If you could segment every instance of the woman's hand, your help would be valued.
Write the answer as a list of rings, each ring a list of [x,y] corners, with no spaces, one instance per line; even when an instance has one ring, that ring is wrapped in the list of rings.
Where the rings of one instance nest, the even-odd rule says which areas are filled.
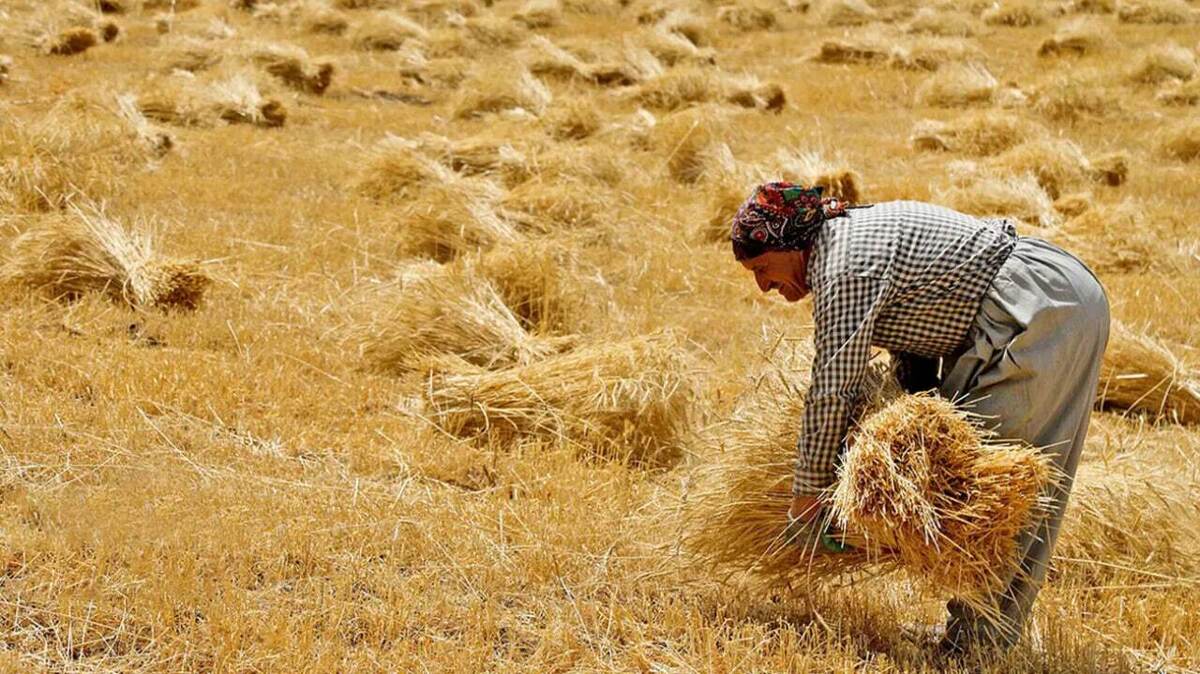
[[[816,496],[794,495],[789,510],[789,520],[798,521],[805,524],[809,523],[816,519],[822,512],[824,504],[821,498]]]

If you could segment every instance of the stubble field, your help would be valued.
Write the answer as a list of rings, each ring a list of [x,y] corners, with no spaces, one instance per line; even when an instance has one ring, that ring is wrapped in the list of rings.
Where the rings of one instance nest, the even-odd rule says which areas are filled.
[[[1200,4],[1178,0],[952,3],[773,0],[725,5],[699,0],[257,0],[5,0],[0,14],[0,670],[18,672],[638,671],[642,672],[937,671],[944,665],[902,636],[899,624],[941,620],[943,603],[896,574],[840,586],[772,587],[698,563],[684,543],[693,478],[730,446],[723,431],[771,370],[811,335],[809,308],[762,295],[722,242],[731,210],[757,180],[779,176],[816,183],[863,202],[913,198],[1020,221],[1019,232],[1053,239],[1087,260],[1105,283],[1119,323],[1057,565],[1037,605],[1033,638],[997,662],[967,666],[997,672],[1176,672],[1200,670],[1200,326],[1200,117]]]

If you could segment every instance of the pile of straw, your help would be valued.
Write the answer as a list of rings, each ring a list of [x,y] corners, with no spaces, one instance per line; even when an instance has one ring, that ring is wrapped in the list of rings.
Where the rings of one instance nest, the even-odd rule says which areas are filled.
[[[96,32],[90,28],[77,26],[64,29],[56,34],[47,36],[41,40],[40,48],[47,54],[65,56],[80,54],[99,44],[100,38]]]
[[[520,437],[539,437],[579,447],[587,453],[628,463],[662,465],[678,457],[677,437],[686,424],[691,393],[687,361],[680,341],[668,331],[650,335],[584,346],[525,365],[501,370],[437,374],[425,390],[431,418],[444,430],[456,436],[509,442]]]
[[[1195,12],[1186,0],[1121,0],[1118,5],[1117,16],[1118,20],[1125,23],[1150,24],[1182,24],[1194,22],[1196,18]]]
[[[1068,140],[1044,138],[1016,146],[985,162],[987,167],[996,171],[1013,175],[1032,175],[1040,186],[1051,199],[1056,199],[1065,191],[1089,180],[1092,172],[1091,164],[1078,145]]]
[[[1112,35],[1105,23],[1089,17],[1081,17],[1059,27],[1052,36],[1044,40],[1038,50],[1038,55],[1043,57],[1068,55],[1081,56],[1100,52],[1112,43]]]
[[[576,252],[577,248],[558,239],[530,238],[519,243],[500,245],[490,250],[463,258],[455,263],[469,267],[473,273],[491,282],[523,327],[538,333],[567,331],[575,321],[575,315],[581,306],[596,302],[596,293],[581,291],[580,284],[582,279]]]
[[[516,242],[521,237],[513,224],[501,217],[495,208],[502,191],[488,180],[473,178],[460,180],[450,183],[427,185],[397,215],[398,225],[402,231],[402,247],[408,254],[425,256],[442,262],[498,244]]]
[[[1112,324],[1108,346],[1104,357],[1097,399],[1099,407],[1131,410],[1190,424],[1200,423],[1200,377],[1185,366],[1166,344],[1146,333],[1137,331],[1115,320]]]
[[[951,108],[968,106],[991,101],[998,88],[998,81],[984,66],[977,64],[954,64],[940,69],[919,86],[916,91],[916,101],[922,105]]]
[[[611,218],[614,210],[612,202],[613,197],[598,193],[595,187],[586,186],[570,180],[547,180],[533,179],[508,191],[500,201],[500,205],[511,219],[520,225],[522,230],[543,233],[559,231],[570,231],[602,225],[606,218]]]
[[[907,25],[906,29],[908,33],[927,34],[942,37],[973,37],[976,32],[976,26],[972,17],[968,14],[962,12],[942,11],[928,7],[924,7],[917,10]]]
[[[423,153],[418,142],[389,135],[374,146],[357,180],[356,187],[361,194],[377,200],[400,199],[411,199],[423,186],[453,182],[458,178],[453,171],[443,166]]]
[[[445,363],[444,357],[453,356],[468,364],[481,367],[496,367],[533,361],[553,350],[543,341],[527,332],[491,283],[464,266],[442,267],[425,263],[401,272],[395,281],[373,290],[360,304],[360,316],[349,333],[350,339],[358,345],[359,354],[371,370],[392,374],[403,374]]]
[[[0,53],[0,84],[4,84],[9,79],[13,62],[9,56]]]
[[[717,11],[718,20],[742,31],[769,30],[777,25],[777,17],[772,9],[764,5],[740,4],[730,4],[719,7]]]
[[[1112,87],[1111,76],[1100,70],[1073,70],[1055,75],[1033,91],[1033,109],[1050,119],[1060,121],[1074,121],[1084,117],[1104,117],[1122,110],[1121,94]]]
[[[245,74],[236,74],[228,79],[208,84],[198,81],[194,77],[178,75],[160,79],[158,87],[138,97],[138,108],[145,117],[158,122],[180,126],[210,126],[222,121],[231,124],[246,124],[268,128],[282,126],[287,120],[287,110],[279,100],[265,97],[251,77]]]
[[[676,181],[686,184],[697,183],[710,168],[718,145],[728,139],[730,133],[727,117],[720,110],[707,106],[698,106],[671,114],[657,123],[651,131],[651,142],[653,147],[663,159],[668,173]]]
[[[923,150],[960,152],[980,156],[994,155],[1014,147],[1028,140],[1033,140],[1046,134],[1045,129],[1021,116],[1004,112],[983,111],[959,116],[949,121],[923,120],[915,125],[909,139],[910,144],[916,149]]]
[[[1037,0],[1001,0],[990,7],[982,13],[981,18],[985,24],[1018,27],[1025,27],[1039,25],[1045,22],[1047,18],[1047,14],[1042,3]]]
[[[1167,105],[1188,106],[1195,106],[1200,105],[1200,78],[1196,78],[1186,82],[1175,80],[1168,81],[1156,94],[1156,100]],[[4,76],[0,72],[0,83]],[[0,62],[0,71],[3,67]]]
[[[1172,41],[1168,41],[1148,48],[1141,52],[1129,72],[1128,77],[1133,82],[1149,84],[1158,84],[1172,80],[1188,81],[1195,76],[1200,66],[1193,51]]]
[[[817,152],[790,153],[785,150],[779,150],[775,157],[778,167],[777,172],[780,177],[786,180],[803,184],[823,187],[825,196],[836,197],[848,203],[858,203],[863,201],[863,193],[862,178],[855,169],[844,163],[829,160]]]
[[[856,26],[865,24],[877,19],[879,15],[877,11],[864,0],[816,0],[811,7],[811,13],[818,22],[831,26]]]
[[[96,209],[88,210],[72,206],[67,214],[51,216],[48,221],[25,232],[14,240],[0,270],[0,280],[40,291],[57,300],[72,301],[86,294],[101,294],[132,307],[153,307],[165,309],[196,309],[211,282],[197,264],[160,257],[154,250],[148,236],[128,230]]]
[[[586,98],[581,97],[568,100],[562,104],[550,110],[542,120],[550,135],[557,140],[561,141],[582,140],[591,136],[601,129],[602,119],[593,102]]]
[[[551,91],[524,67],[516,67],[511,64],[499,64],[482,69],[463,85],[463,89],[454,106],[454,117],[461,119],[503,112],[527,113],[540,116],[552,99]]]
[[[296,90],[317,95],[323,94],[331,83],[335,65],[328,61],[314,62],[303,49],[293,46],[267,44],[254,46],[249,52],[249,59],[269,74],[277,78],[290,87]]]
[[[351,32],[350,39],[355,48],[367,51],[398,51],[410,41],[424,39],[429,35],[423,26],[396,12],[378,12],[364,18]]]
[[[563,9],[560,0],[528,0],[512,15],[513,20],[531,29],[546,28],[556,26],[562,22]]]
[[[1157,142],[1156,151],[1162,156],[1182,161],[1195,161],[1200,159],[1200,120],[1193,118],[1183,120],[1161,131]]]
[[[951,183],[947,187],[935,189],[935,200],[957,210],[975,215],[1013,218],[1042,227],[1051,227],[1058,223],[1058,215],[1053,209],[1053,202],[1031,174],[999,175],[967,163],[951,165]]]

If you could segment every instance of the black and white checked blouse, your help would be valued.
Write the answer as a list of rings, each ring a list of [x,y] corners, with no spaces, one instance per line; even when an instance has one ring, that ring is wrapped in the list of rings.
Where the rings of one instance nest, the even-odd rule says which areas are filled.
[[[931,358],[950,355],[961,347],[990,282],[1017,242],[1015,228],[1005,220],[984,220],[935,205],[909,201],[895,201],[847,211],[847,216],[827,220],[814,243],[806,276],[813,296],[815,354],[811,383],[807,394],[793,485],[795,494],[815,495],[835,481],[835,467],[867,369],[871,346]]]

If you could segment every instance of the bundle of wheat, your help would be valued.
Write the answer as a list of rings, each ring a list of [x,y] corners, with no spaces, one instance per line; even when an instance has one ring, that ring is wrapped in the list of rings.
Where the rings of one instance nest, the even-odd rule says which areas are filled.
[[[376,200],[412,198],[424,185],[453,182],[458,176],[451,170],[443,166],[423,153],[418,142],[393,136],[389,136],[380,141],[372,150],[356,183],[357,191]]]
[[[975,43],[958,38],[927,38],[893,46],[889,62],[892,67],[913,70],[935,71],[947,65],[982,61],[983,52]]]
[[[428,133],[421,134],[416,141],[422,151],[455,171],[468,176],[483,175],[496,176],[506,185],[515,185],[528,179],[533,173],[535,160],[531,158],[540,148],[540,143],[534,140],[515,140],[502,124],[493,124],[488,131],[464,139],[452,139]]]
[[[699,106],[677,112],[664,118],[651,130],[651,144],[664,158],[665,165],[670,176],[681,183],[694,183],[700,180],[710,163],[716,145],[728,139],[729,134],[728,123],[719,110],[706,106]]]
[[[980,170],[970,163],[951,165],[950,185],[935,190],[934,195],[937,202],[973,215],[1015,218],[1040,227],[1051,227],[1059,221],[1053,209],[1052,201],[1032,175],[1002,175]]]
[[[970,15],[962,12],[942,11],[928,7],[924,7],[917,10],[907,25],[906,30],[910,33],[928,34],[943,37],[973,37],[976,32],[975,22]]]
[[[499,201],[508,217],[522,226],[522,231],[543,233],[592,227],[602,224],[604,220],[613,210],[611,201],[593,187],[581,185],[572,180],[549,180],[533,179],[513,188]]]
[[[55,216],[16,237],[0,270],[0,279],[44,292],[55,299],[74,300],[85,294],[98,293],[133,307],[155,307],[165,309],[195,309],[211,281],[195,263],[162,258],[155,253],[149,237],[129,230],[97,209],[72,206],[67,213]]]
[[[1039,47],[1038,55],[1043,57],[1068,55],[1079,56],[1097,53],[1112,44],[1112,35],[1105,23],[1090,17],[1081,17],[1060,26],[1051,37],[1045,39]]]
[[[304,0],[285,7],[286,19],[303,31],[310,33],[334,35],[342,35],[350,28],[350,22],[346,15],[336,10],[328,4],[319,0]]]
[[[467,18],[460,22],[463,33],[473,44],[487,49],[516,47],[526,39],[528,34],[524,26],[495,16],[484,15]]]
[[[264,97],[252,77],[240,72],[227,79],[206,84],[192,77],[174,76],[155,80],[156,88],[138,97],[138,107],[141,113],[151,120],[182,126],[209,126],[220,121],[232,124],[240,123],[266,127],[280,127],[286,122],[287,110],[278,99]]]
[[[702,222],[700,236],[701,240],[712,242],[728,242],[732,220],[737,211],[760,181],[751,171],[722,171],[720,175],[706,182],[705,187],[709,195],[705,211],[708,215]]]
[[[1072,122],[1083,117],[1102,117],[1119,112],[1122,108],[1122,95],[1113,89],[1111,74],[1098,70],[1073,71],[1054,75],[1045,83],[1035,88],[1033,95],[1033,109],[1052,120]]]
[[[420,40],[428,37],[428,33],[424,27],[403,15],[396,12],[377,12],[363,18],[351,31],[350,38],[352,45],[357,49],[369,51],[398,51],[410,40]]]
[[[323,93],[331,83],[335,65],[327,61],[313,62],[303,49],[290,45],[261,44],[251,46],[247,53],[250,60],[271,75],[279,79],[291,88],[304,92],[319,95]]]
[[[919,104],[938,107],[962,107],[991,101],[998,88],[998,83],[994,76],[983,66],[978,64],[953,64],[939,70],[924,81],[916,90],[916,100]]]
[[[816,54],[810,58],[814,61],[823,63],[842,64],[886,63],[892,59],[894,48],[885,41],[862,35],[839,39],[829,39],[822,42]]]
[[[1195,12],[1186,0],[1121,0],[1117,7],[1117,17],[1119,21],[1126,23],[1151,24],[1182,24],[1195,22]]]
[[[501,243],[516,241],[521,237],[512,224],[501,217],[495,209],[502,191],[488,180],[472,178],[446,183],[427,185],[405,204],[396,217],[402,236],[401,248],[409,254],[425,256],[440,261],[445,261]]]
[[[499,63],[481,69],[467,82],[454,106],[454,116],[461,119],[508,111],[540,115],[552,99],[551,91],[524,67],[511,64]]]
[[[1091,159],[1091,178],[1095,182],[1114,187],[1124,184],[1128,178],[1129,170],[1129,156],[1123,152],[1111,152]]]
[[[1156,100],[1167,105],[1186,106],[1195,106],[1200,105],[1200,78],[1195,78],[1185,83],[1175,79],[1168,80],[1155,96]],[[0,71],[4,67],[0,63]],[[0,82],[4,76],[0,74]]]
[[[575,247],[557,238],[531,238],[516,244],[500,244],[489,250],[462,258],[454,263],[471,267],[476,274],[489,280],[524,327],[535,332],[563,331],[574,322],[574,315],[584,293],[580,293],[578,286],[581,280],[575,273],[579,264]]]
[[[55,34],[44,36],[39,42],[40,49],[47,54],[64,56],[80,54],[97,45],[100,41],[99,35],[91,28],[75,26],[63,30]]]
[[[560,0],[528,0],[514,13],[512,19],[530,29],[545,28],[555,26],[561,23],[563,10]]]
[[[857,203],[863,201],[863,190],[861,177],[855,169],[841,162],[829,160],[819,153],[811,151],[794,153],[782,149],[777,152],[775,159],[778,166],[777,174],[785,180],[803,184],[823,187],[825,196],[835,197],[849,203]]]
[[[1135,61],[1128,75],[1129,79],[1134,82],[1150,84],[1158,84],[1173,79],[1186,81],[1191,79],[1198,71],[1197,57],[1193,51],[1174,42],[1169,41],[1143,50]]]
[[[593,102],[584,96],[564,101],[552,108],[542,120],[551,137],[560,141],[582,140],[591,136],[601,129],[602,119]]]
[[[899,564],[926,586],[968,601],[981,601],[1004,586],[1007,571],[1016,565],[1018,535],[1050,505],[1047,498],[1056,477],[1047,456],[1033,447],[1000,443],[987,438],[952,403],[932,395],[905,395],[866,417],[854,433],[854,440],[841,465],[831,500],[838,526],[852,538],[863,538],[894,556]]]
[[[1003,152],[1018,145],[1044,136],[1047,132],[1041,126],[1020,116],[1009,113],[992,111],[983,111],[961,115],[948,121],[922,120],[915,125],[909,139],[914,149],[961,152],[979,156],[987,156]]]
[[[640,83],[663,74],[664,70],[662,62],[648,49],[627,42],[615,57],[605,60],[601,60],[587,65],[585,71],[586,79],[600,86],[627,86]]]
[[[13,63],[12,58],[4,54],[0,54],[0,84],[4,84],[9,79]]]
[[[1156,150],[1162,156],[1178,160],[1190,162],[1200,159],[1200,120],[1192,118],[1183,120],[1163,129],[1159,133]]]
[[[855,26],[865,24],[875,20],[879,17],[878,11],[864,0],[819,0],[814,2],[810,12],[820,23],[831,26]]]
[[[123,94],[116,97],[117,109],[117,114],[125,123],[146,150],[156,157],[161,157],[167,154],[175,145],[175,141],[170,134],[151,123],[138,109],[136,96],[132,94]]]
[[[1065,190],[1075,187],[1088,180],[1093,169],[1090,163],[1079,147],[1071,141],[1059,139],[1042,139],[1024,143],[986,160],[985,166],[999,172],[1017,175],[1031,174],[1051,199],[1057,199]]]
[[[430,359],[450,355],[476,366],[495,367],[535,360],[552,351],[544,341],[528,333],[491,283],[466,266],[431,266],[427,264],[399,273],[395,280],[369,291],[352,311],[356,316],[348,335],[369,368],[383,373],[404,374],[430,367]]]
[[[763,82],[752,75],[744,75],[727,78],[724,83],[724,97],[726,101],[744,108],[763,110],[780,113],[786,105],[786,95],[779,84],[772,82]]]
[[[712,43],[707,19],[703,18],[684,9],[675,8],[669,11],[656,24],[657,28],[668,33],[677,35],[685,39],[697,48],[709,47]]]
[[[1098,14],[1111,14],[1117,11],[1118,0],[1073,0],[1069,8],[1074,12]]]
[[[425,392],[433,420],[444,430],[457,436],[493,439],[533,436],[557,440],[582,449],[587,453],[627,463],[657,465],[668,464],[679,456],[677,440],[686,423],[691,395],[687,359],[680,341],[670,332],[661,332],[650,335],[584,346],[525,365],[496,371],[435,375]]]
[[[764,5],[755,5],[732,4],[719,7],[717,11],[717,19],[741,31],[769,30],[777,25],[777,18],[773,10]]]
[[[1184,365],[1166,344],[1145,332],[1133,329],[1115,320],[1112,325],[1108,347],[1104,357],[1097,402],[1100,407],[1131,410],[1176,420],[1182,423],[1200,423],[1200,379]]]
[[[635,95],[635,99],[641,104],[654,109],[670,111],[701,103],[716,101],[722,98],[723,83],[721,77],[710,68],[691,67],[673,69],[641,85]]]
[[[1034,0],[1001,0],[984,11],[981,16],[985,24],[1018,27],[1025,27],[1039,25],[1047,21],[1047,14],[1043,4]]]
[[[519,53],[518,58],[534,75],[586,81],[592,79],[589,74],[589,64],[576,55],[559,46],[543,36],[538,35],[532,37]]]
[[[218,45],[211,41],[203,40],[190,36],[186,36],[170,41],[157,55],[156,60],[163,65],[163,72],[170,72],[174,70],[181,70],[189,72],[197,72],[214,67],[222,61],[225,52]]]
[[[1200,565],[1200,507],[1190,495],[1196,493],[1195,475],[1130,455],[1122,455],[1114,460],[1080,465],[1075,477],[1071,500],[1055,550],[1054,565],[1065,580],[1101,585],[1115,577],[1130,576],[1138,583],[1147,577],[1159,580],[1194,577]]]
[[[682,35],[656,27],[642,30],[630,37],[630,43],[647,51],[665,66],[672,67],[683,64],[710,65],[715,64],[715,54],[712,49],[698,47]]]

